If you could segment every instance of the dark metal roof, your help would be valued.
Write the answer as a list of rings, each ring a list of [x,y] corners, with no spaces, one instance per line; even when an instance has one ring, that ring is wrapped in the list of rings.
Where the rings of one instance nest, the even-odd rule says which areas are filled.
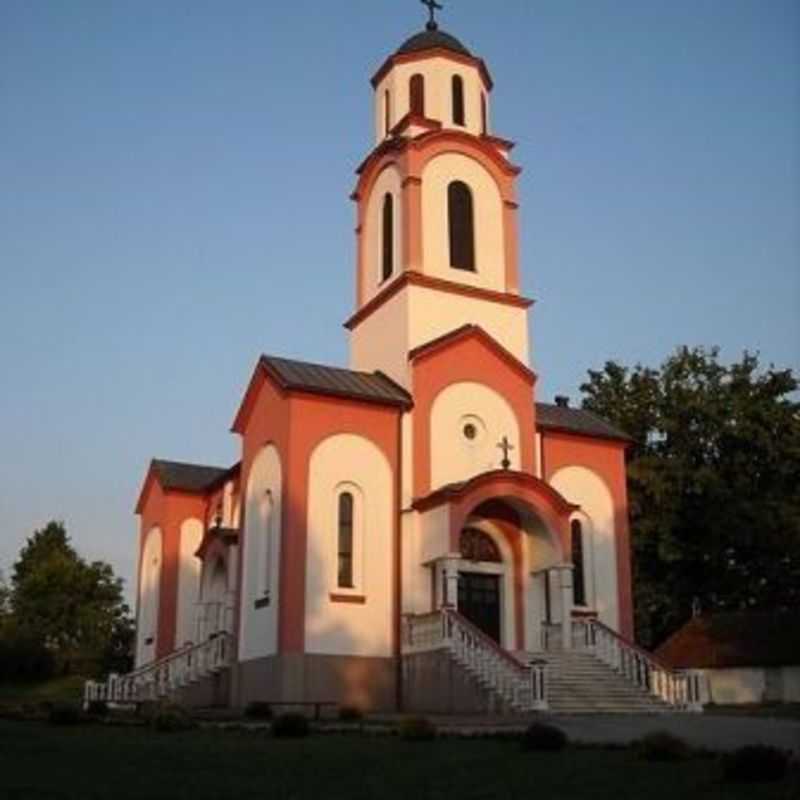
[[[631,441],[630,437],[624,432],[603,418],[587,410],[567,407],[544,403],[536,403],[536,418],[537,426],[544,429],[556,430],[575,434],[627,441]]]
[[[205,493],[236,468],[231,469],[218,467],[154,459],[152,465],[164,490],[174,490],[195,493]]]
[[[425,30],[411,37],[403,43],[397,51],[397,54],[403,54],[417,52],[430,49],[441,48],[453,51],[464,55],[471,56],[470,51],[455,37],[441,30],[438,29],[434,30]]]
[[[270,356],[262,356],[261,362],[284,389],[305,391],[377,403],[407,407],[412,405],[411,397],[404,389],[381,372],[369,373]]]
[[[770,612],[743,611],[708,614],[693,618],[675,633],[656,650],[656,656],[675,668],[705,668],[770,667],[800,665],[800,629],[794,612]]]

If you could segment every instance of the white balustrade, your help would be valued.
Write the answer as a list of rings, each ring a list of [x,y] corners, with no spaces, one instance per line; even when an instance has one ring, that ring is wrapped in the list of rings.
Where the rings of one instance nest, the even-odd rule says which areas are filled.
[[[112,674],[103,682],[87,681],[84,686],[84,707],[93,701],[103,701],[115,704],[129,704],[146,700],[156,700],[167,696],[172,692],[229,666],[232,662],[234,646],[232,634],[221,632],[196,645],[187,645],[159,660],[151,663],[123,676]]]
[[[436,612],[423,615],[410,615],[404,618],[403,653],[408,654],[444,649],[485,687],[516,711],[527,711],[547,708],[546,695],[545,664],[523,665],[470,622],[452,609],[445,608]]]
[[[575,621],[573,629],[573,644],[575,648],[590,651],[634,686],[660,699],[675,710],[702,711],[702,706],[707,697],[706,681],[702,673],[697,671],[673,670],[596,619]]]

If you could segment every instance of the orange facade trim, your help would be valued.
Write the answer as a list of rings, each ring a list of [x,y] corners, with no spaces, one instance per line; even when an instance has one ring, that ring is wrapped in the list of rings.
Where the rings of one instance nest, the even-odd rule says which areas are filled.
[[[466,54],[461,54],[445,48],[436,47],[408,53],[396,53],[389,57],[376,72],[371,79],[371,84],[375,89],[392,68],[397,64],[413,62],[438,57],[445,58],[464,65],[476,67],[479,71],[483,83],[488,92],[493,89],[493,82],[487,66],[483,60]]]
[[[413,411],[413,495],[419,499],[431,492],[431,412],[436,396],[450,384],[461,382],[474,382],[483,384],[497,391],[510,405],[516,417],[519,429],[520,462],[522,471],[533,474],[535,470],[534,448],[535,440],[535,405],[532,398],[536,376],[477,327],[466,335],[458,335],[424,357],[419,357],[411,361],[413,395],[415,403]]]
[[[392,471],[400,472],[400,456],[395,426],[402,409],[343,398],[302,393],[282,393],[266,372],[259,370],[251,396],[249,411],[242,421],[243,449],[242,484],[244,495],[253,461],[263,447],[270,443],[276,446],[281,458],[284,476],[282,506],[283,510],[278,622],[278,643],[280,653],[303,653],[305,648],[305,631],[309,461],[315,447],[329,436],[348,433],[369,439],[386,457]],[[240,560],[244,551],[240,547]],[[240,562],[239,576],[243,572]]]
[[[614,524],[617,567],[618,601],[620,620],[620,633],[632,641],[634,633],[630,544],[625,456],[627,442],[615,440],[584,437],[545,429],[541,431],[542,436],[543,472],[544,479],[548,481],[563,467],[582,466],[594,472],[603,480],[611,494],[614,510]]]

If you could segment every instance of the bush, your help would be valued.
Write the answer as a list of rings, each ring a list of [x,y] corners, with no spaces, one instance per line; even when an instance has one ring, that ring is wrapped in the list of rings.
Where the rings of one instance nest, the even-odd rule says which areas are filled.
[[[338,716],[340,721],[345,722],[359,722],[363,720],[364,715],[361,709],[356,706],[348,705],[339,706]]]
[[[109,712],[109,708],[107,702],[103,700],[92,700],[88,702],[87,710],[87,714],[92,717],[106,717]]]
[[[691,750],[688,744],[682,739],[666,731],[657,731],[646,735],[636,742],[634,747],[638,757],[647,761],[672,762],[684,760],[690,756]]]
[[[522,749],[525,751],[545,751],[554,752],[563,750],[568,745],[568,737],[562,730],[552,725],[541,723],[532,723],[525,731],[522,735]]]
[[[190,730],[195,727],[195,722],[185,710],[177,706],[163,706],[156,711],[152,716],[150,720],[150,724],[154,731],[167,733],[178,732]]]
[[[278,738],[300,738],[308,736],[310,732],[310,725],[307,717],[302,714],[296,713],[284,713],[274,719],[271,728],[272,735]]]
[[[399,734],[402,739],[409,741],[430,741],[436,738],[438,732],[435,724],[425,717],[418,717],[406,717],[400,723],[399,730]]]
[[[788,766],[788,754],[774,747],[763,745],[749,745],[741,748],[725,756],[723,763],[724,775],[725,780],[733,782],[742,782],[746,783],[776,781],[780,780],[785,776]]]
[[[49,711],[49,723],[56,725],[76,725],[83,721],[82,715],[78,706],[70,704],[54,704]]]
[[[21,721],[26,719],[26,715],[25,711],[21,706],[16,704],[0,703],[0,719],[4,720]]]
[[[14,626],[6,625],[0,632],[0,682],[38,682],[46,680],[54,676],[55,672],[55,660],[52,653],[39,641]]]
[[[252,701],[246,706],[244,714],[248,719],[263,720],[271,720],[273,716],[272,708],[270,703],[261,701]]]

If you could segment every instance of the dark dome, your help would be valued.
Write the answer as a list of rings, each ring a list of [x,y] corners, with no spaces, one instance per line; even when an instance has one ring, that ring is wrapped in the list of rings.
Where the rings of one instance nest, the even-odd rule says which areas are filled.
[[[471,56],[470,52],[458,39],[443,31],[436,29],[428,29],[413,36],[403,43],[396,53],[401,54],[411,53],[436,48],[443,48],[464,55]]]

